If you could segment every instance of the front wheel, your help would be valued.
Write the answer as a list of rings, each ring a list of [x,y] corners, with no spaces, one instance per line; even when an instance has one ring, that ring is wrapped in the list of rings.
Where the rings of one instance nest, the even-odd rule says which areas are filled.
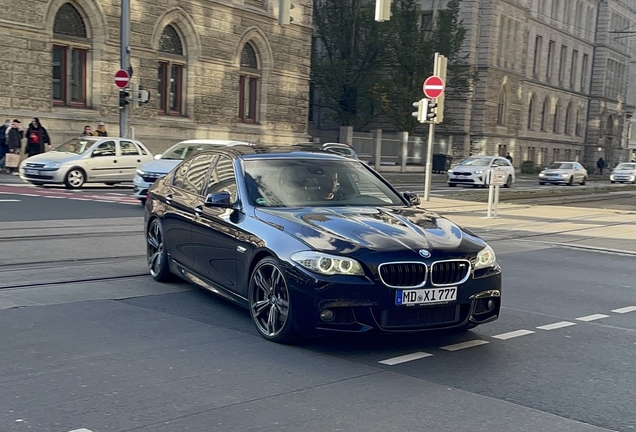
[[[511,188],[512,184],[512,176],[508,176],[506,182],[504,186],[506,188]]]
[[[286,279],[276,260],[270,257],[266,257],[257,264],[250,278],[249,287],[249,306],[250,314],[259,334],[264,338],[270,341],[280,343],[289,343],[295,339],[293,313],[289,290]]]
[[[149,272],[154,279],[159,282],[166,282],[173,278],[170,271],[167,257],[166,246],[164,240],[164,234],[161,222],[158,218],[154,218],[151,222],[146,233],[147,253],[147,261]]]
[[[456,187],[457,184],[455,183],[448,183],[448,186],[451,187]]]
[[[66,175],[64,182],[67,188],[74,189],[81,188],[85,181],[85,174],[81,169],[77,168],[72,168]]]
[[[587,181],[587,177],[585,176],[580,184],[583,185],[585,185]]]
[[[567,182],[568,186],[573,186],[574,182],[574,179],[572,175],[569,179],[568,184]]]

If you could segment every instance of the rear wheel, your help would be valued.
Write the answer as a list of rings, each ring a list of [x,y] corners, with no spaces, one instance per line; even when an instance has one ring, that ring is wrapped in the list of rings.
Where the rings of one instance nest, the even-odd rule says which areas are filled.
[[[147,251],[147,261],[149,272],[154,279],[160,282],[166,282],[172,279],[172,275],[170,271],[167,256],[162,225],[160,219],[156,218],[151,221],[151,222],[146,233]]]
[[[288,343],[293,341],[296,336],[294,332],[294,319],[290,294],[285,276],[277,261],[270,257],[266,257],[257,264],[250,278],[249,287],[249,306],[250,314],[259,334],[264,338],[270,341],[280,343]]]
[[[512,176],[508,176],[506,182],[504,186],[506,188],[511,188],[512,182]]]
[[[456,187],[456,183],[448,183],[448,186],[451,187]]]

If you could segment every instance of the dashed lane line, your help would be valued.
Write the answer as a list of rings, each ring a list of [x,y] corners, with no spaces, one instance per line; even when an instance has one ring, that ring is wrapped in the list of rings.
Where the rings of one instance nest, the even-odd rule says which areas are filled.
[[[510,339],[535,333],[536,332],[528,330],[522,329],[520,330],[514,331],[501,334],[493,336],[493,338],[497,339],[504,340]]]
[[[454,351],[465,349],[482,345],[490,343],[488,341],[482,340],[476,339],[478,340],[473,340],[459,343],[446,346],[440,348],[440,349],[453,352]]]
[[[52,195],[44,195],[41,197],[48,198],[59,199],[63,199],[67,197]]]
[[[76,429],[68,432],[92,432],[91,430],[84,428],[80,429]]]
[[[0,202],[20,202],[20,200],[18,199],[0,199]]]
[[[577,324],[572,322],[566,321],[563,321],[555,323],[536,327],[537,329],[546,330],[553,330],[567,327],[576,325]]]
[[[601,319],[610,317],[608,315],[600,314],[595,314],[591,315],[582,317],[576,318],[576,320],[587,322]]]
[[[630,306],[626,307],[613,310],[611,311],[615,313],[623,314],[631,312],[636,311],[636,306]]]
[[[378,362],[381,364],[390,365],[390,366],[407,362],[424,358],[434,355],[429,353],[423,352],[418,352],[387,359]]]

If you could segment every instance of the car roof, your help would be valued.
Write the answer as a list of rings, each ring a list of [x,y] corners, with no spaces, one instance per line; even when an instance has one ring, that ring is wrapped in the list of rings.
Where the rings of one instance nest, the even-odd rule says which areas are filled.
[[[579,162],[573,161],[555,161],[552,163],[577,163]]]
[[[189,144],[206,145],[229,146],[243,145],[248,146],[254,144],[244,141],[231,140],[211,139],[191,139],[189,140],[185,140],[178,143],[179,144]]]
[[[261,159],[281,159],[285,158],[296,159],[310,158],[328,160],[337,160],[350,161],[353,159],[340,156],[323,150],[319,147],[311,147],[300,145],[285,146],[279,145],[266,146],[264,145],[235,145],[237,146],[215,148],[197,154],[208,153],[222,153],[230,157],[248,160]]]

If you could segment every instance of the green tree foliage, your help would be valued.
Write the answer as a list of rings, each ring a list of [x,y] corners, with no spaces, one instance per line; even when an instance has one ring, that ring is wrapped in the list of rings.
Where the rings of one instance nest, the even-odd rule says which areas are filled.
[[[422,86],[424,79],[432,74],[434,53],[438,52],[448,58],[447,99],[466,99],[472,76],[459,54],[466,32],[459,18],[460,0],[449,0],[446,9],[438,13],[431,38],[425,39],[419,27],[421,12],[417,0],[393,0],[391,20],[380,24],[374,21],[374,3],[357,0],[316,0],[314,6],[314,23],[317,41],[314,45],[312,61],[312,78],[322,95],[323,105],[333,112],[332,118],[340,125],[362,127],[381,117],[397,130],[414,132],[420,125],[411,114],[414,110],[411,103],[423,97]],[[445,123],[449,122],[449,118],[445,113]]]

